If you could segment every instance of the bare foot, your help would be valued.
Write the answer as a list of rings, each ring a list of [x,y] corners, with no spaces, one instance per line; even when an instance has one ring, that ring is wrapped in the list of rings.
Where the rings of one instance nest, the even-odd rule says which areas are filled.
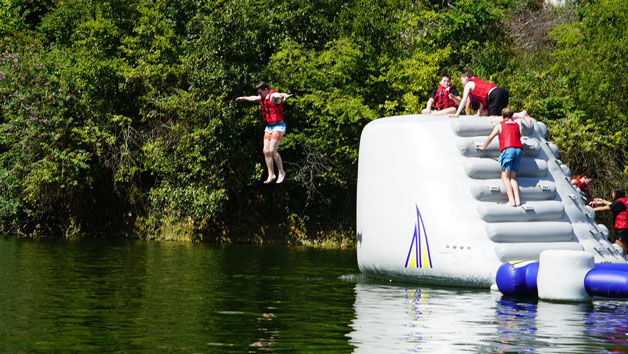
[[[262,183],[266,184],[269,184],[274,181],[277,177],[274,175],[269,175],[268,179]]]
[[[516,206],[515,203],[516,202],[510,201],[506,204],[509,206],[514,207]]]
[[[279,184],[283,182],[285,178],[285,173],[279,173],[279,175],[277,179],[276,183]]]

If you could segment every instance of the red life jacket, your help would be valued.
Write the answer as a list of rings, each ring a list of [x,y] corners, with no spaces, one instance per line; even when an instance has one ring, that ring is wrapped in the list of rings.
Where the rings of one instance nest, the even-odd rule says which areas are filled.
[[[283,109],[281,103],[277,104],[271,102],[270,98],[272,94],[276,92],[275,90],[271,89],[264,99],[260,99],[260,110],[262,113],[265,122],[270,123],[275,123],[283,121]]]
[[[626,206],[627,210],[618,213],[614,215],[614,228],[617,229],[628,229],[628,199],[624,197],[625,198],[618,198],[617,200],[622,202]]]
[[[489,93],[492,88],[497,87],[495,84],[481,80],[475,77],[472,77],[468,80],[475,83],[475,87],[469,94],[473,97],[480,101],[484,105],[485,109],[487,105],[487,98]]]
[[[505,119],[500,122],[501,126],[501,132],[499,135],[499,139],[500,151],[513,147],[514,148],[522,148],[521,139],[520,141],[521,136],[520,131],[519,124],[511,118]]]
[[[581,177],[583,176],[579,176],[571,180],[575,180],[577,184],[577,188],[582,192],[586,194],[584,195],[588,194],[589,189],[587,185],[586,187],[581,181]]]
[[[449,95],[451,86],[445,89],[440,84],[437,89],[436,93],[434,97],[434,103],[437,110],[441,110],[447,108],[455,106],[455,100],[449,99]]]

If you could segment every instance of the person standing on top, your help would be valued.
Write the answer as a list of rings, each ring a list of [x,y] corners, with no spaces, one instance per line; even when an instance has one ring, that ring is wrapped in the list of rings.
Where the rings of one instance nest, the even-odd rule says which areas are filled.
[[[592,201],[592,193],[590,188],[593,182],[597,179],[597,175],[595,171],[589,170],[582,175],[571,179],[571,184],[581,193],[583,197],[585,197],[587,201]]]
[[[515,207],[520,206],[519,187],[515,177],[519,167],[522,156],[523,148],[521,141],[522,130],[521,125],[513,119],[514,111],[509,108],[504,108],[502,111],[503,120],[498,124],[496,124],[494,128],[483,145],[476,148],[484,152],[495,136],[499,135],[500,156],[498,161],[500,162],[502,171],[501,178],[505,188],[508,199],[508,205]],[[530,119],[526,114],[526,119],[528,119],[529,124],[533,124]]]
[[[476,115],[480,116],[485,108],[488,112],[488,116],[497,116],[501,115],[502,110],[507,107],[509,99],[508,91],[492,83],[481,80],[473,76],[471,72],[467,71],[461,75],[461,82],[464,87],[463,96],[459,104],[456,114],[457,116],[466,107],[466,103],[470,96],[479,101],[479,106]]]
[[[460,101],[459,93],[451,84],[451,78],[445,74],[441,76],[438,87],[433,90],[427,102],[426,108],[422,109],[422,114],[431,114],[438,115],[453,114],[456,110],[456,106]]]
[[[285,178],[285,173],[281,157],[278,152],[278,148],[287,128],[284,122],[282,103],[288,98],[293,96],[293,94],[281,93],[277,92],[269,87],[267,83],[261,81],[256,86],[258,96],[241,96],[234,99],[239,102],[244,101],[254,102],[258,101],[260,105],[260,110],[267,125],[265,129],[263,151],[266,165],[268,172],[268,177],[263,184],[268,184],[276,180],[276,183],[282,183]],[[278,173],[275,175],[273,163],[277,165]]]
[[[613,188],[612,195],[613,203],[600,198],[594,198],[594,204],[598,205],[602,203],[602,206],[594,207],[594,211],[610,211],[613,213],[615,236],[616,236],[615,243],[621,247],[623,251],[622,255],[625,257],[628,243],[628,200],[623,189],[619,188]]]

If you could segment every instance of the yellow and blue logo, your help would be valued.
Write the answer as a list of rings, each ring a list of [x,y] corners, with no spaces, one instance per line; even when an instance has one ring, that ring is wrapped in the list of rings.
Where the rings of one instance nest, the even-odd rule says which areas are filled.
[[[407,258],[405,264],[405,268],[433,268],[432,263],[428,239],[424,222],[417,204],[416,209],[416,219],[413,236]]]

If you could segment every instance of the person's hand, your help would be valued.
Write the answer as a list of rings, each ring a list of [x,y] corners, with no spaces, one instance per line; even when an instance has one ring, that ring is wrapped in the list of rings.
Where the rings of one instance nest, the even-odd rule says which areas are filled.
[[[477,144],[476,146],[476,150],[480,151],[484,151],[486,150],[486,146],[485,148],[484,145]]]
[[[243,97],[242,97],[238,97],[234,100],[238,102],[245,100],[244,99]]]

